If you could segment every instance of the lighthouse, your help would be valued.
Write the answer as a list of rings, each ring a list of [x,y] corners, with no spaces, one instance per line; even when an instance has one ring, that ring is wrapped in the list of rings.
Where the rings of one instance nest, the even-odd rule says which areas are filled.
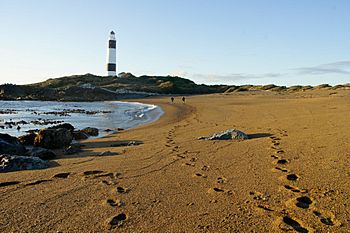
[[[116,76],[117,74],[116,54],[116,39],[114,31],[111,31],[110,34],[108,42],[107,62],[107,75],[110,76]]]

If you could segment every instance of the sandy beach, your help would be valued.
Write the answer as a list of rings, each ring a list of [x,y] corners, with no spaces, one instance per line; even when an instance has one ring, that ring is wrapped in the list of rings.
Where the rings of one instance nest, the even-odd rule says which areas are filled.
[[[167,97],[151,98],[136,101],[160,105],[166,113],[156,122],[97,139],[82,141],[84,152],[74,155],[65,155],[51,162],[53,166],[49,169],[4,173],[0,174],[1,205],[0,210],[0,232],[241,232],[350,232],[350,140],[350,91],[313,90],[293,93],[263,92],[246,92],[197,96],[189,96],[184,105],[178,96],[172,105]],[[204,141],[196,138],[232,128],[238,129],[248,134],[250,139],[242,141]],[[119,146],[124,141],[139,141],[141,145]],[[112,156],[93,156],[108,150]]]

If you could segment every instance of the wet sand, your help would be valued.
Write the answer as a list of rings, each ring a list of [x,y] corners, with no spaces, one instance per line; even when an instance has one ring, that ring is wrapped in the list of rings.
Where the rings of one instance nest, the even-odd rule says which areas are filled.
[[[350,136],[350,91],[327,91],[323,90],[285,94],[269,92],[251,92],[187,97],[187,103],[183,105],[178,97],[173,105],[168,98],[152,98],[138,101],[160,105],[166,112],[157,122],[98,139],[84,141],[84,152],[76,155],[64,156],[51,162],[54,167],[45,170],[25,171],[0,174],[1,205],[0,210],[0,232],[7,232],[173,232],[294,232],[350,232],[350,226]],[[243,141],[203,141],[196,138],[234,127],[250,135],[251,139]],[[132,146],[119,146],[122,141],[138,140],[143,144]],[[111,156],[93,156],[105,151],[110,151]]]

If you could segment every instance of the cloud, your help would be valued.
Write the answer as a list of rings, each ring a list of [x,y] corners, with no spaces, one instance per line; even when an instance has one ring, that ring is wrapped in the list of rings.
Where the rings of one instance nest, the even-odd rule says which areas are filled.
[[[225,75],[209,74],[200,74],[196,73],[198,74],[193,74],[190,76],[194,79],[202,81],[213,82],[227,82],[234,81],[249,80],[253,79],[272,78],[276,78],[284,76],[286,74],[278,73],[273,73],[255,74],[235,73]]]
[[[185,71],[179,71],[174,73],[182,77],[189,78],[193,80],[197,83],[223,83],[227,84],[232,83],[238,83],[245,82],[260,83],[259,79],[265,79],[271,81],[278,81],[277,78],[286,78],[291,79],[295,76],[312,75],[316,76],[319,75],[333,74],[348,75],[350,74],[350,61],[340,61],[338,62],[328,63],[315,66],[303,67],[291,69],[285,72],[278,73],[278,72],[263,73],[259,74],[242,73],[220,74],[210,74],[196,73],[192,73]]]
[[[334,74],[350,74],[350,61],[339,61],[341,62],[337,62],[319,65],[318,66],[306,67],[296,68],[292,70],[298,71],[297,72],[297,74],[302,75],[315,75]]]

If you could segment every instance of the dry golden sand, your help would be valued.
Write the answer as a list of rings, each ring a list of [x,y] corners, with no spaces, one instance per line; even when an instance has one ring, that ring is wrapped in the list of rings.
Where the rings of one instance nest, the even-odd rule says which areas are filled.
[[[157,104],[163,107],[165,115],[157,122],[95,140],[88,140],[83,143],[85,152],[76,155],[55,160],[55,167],[43,170],[14,172],[0,175],[0,182],[16,181],[20,183],[1,187],[0,232],[147,232],[282,232],[286,231],[307,232],[350,232],[350,139],[350,91],[308,91],[291,94],[256,92],[187,97],[187,104],[182,104],[178,97],[175,104],[168,103],[168,98],[145,99],[140,101]],[[234,127],[251,135],[252,139],[244,141],[203,141],[196,138]],[[122,147],[110,147],[122,140],[142,140],[142,145]],[[120,155],[101,157],[91,156],[105,151],[116,152]],[[53,176],[60,173],[68,173],[59,178]]]

